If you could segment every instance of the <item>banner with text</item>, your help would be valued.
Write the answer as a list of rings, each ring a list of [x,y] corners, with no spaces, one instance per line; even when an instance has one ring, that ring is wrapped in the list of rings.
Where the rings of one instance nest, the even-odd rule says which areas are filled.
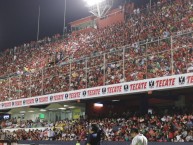
[[[127,94],[142,92],[145,92],[153,90],[170,89],[172,89],[182,87],[189,87],[193,86],[193,73],[189,73],[187,74],[179,75],[156,78],[143,80],[117,84],[92,88],[85,89],[66,92],[47,95],[21,99],[4,102],[0,102],[0,109],[9,109],[19,107],[31,106],[44,104],[48,104],[58,102],[68,101],[75,100],[85,99],[89,99],[97,97],[103,97],[116,95]]]

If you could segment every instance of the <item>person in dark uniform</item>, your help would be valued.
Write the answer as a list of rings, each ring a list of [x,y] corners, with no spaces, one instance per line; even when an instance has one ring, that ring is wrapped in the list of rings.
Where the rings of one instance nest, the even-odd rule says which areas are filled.
[[[89,129],[89,135],[87,137],[86,144],[84,145],[100,145],[101,136],[102,132],[102,130],[100,130],[96,124],[92,124]]]

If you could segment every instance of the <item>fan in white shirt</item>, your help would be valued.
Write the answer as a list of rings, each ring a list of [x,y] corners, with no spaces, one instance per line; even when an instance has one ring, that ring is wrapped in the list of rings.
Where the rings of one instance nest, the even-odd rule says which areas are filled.
[[[139,133],[138,129],[134,128],[132,128],[131,131],[131,136],[133,137],[131,145],[148,145],[148,141],[146,137],[142,134]]]

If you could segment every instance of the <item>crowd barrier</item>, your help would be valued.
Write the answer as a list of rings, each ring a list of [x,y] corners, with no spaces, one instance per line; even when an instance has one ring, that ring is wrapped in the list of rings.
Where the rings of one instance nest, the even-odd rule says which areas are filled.
[[[66,142],[62,141],[20,141],[19,140],[18,145],[76,145],[76,141],[70,141]],[[173,142],[149,142],[148,145],[177,145],[175,144],[180,145],[192,145],[193,143],[189,142],[182,143],[178,142],[179,143]],[[100,145],[130,145],[131,143],[132,142],[127,142],[111,141],[102,141]],[[85,142],[81,142],[81,145],[85,145]]]

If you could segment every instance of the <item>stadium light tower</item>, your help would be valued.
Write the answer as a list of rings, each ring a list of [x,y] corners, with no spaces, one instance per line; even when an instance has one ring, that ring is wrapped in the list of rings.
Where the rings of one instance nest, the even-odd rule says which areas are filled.
[[[113,1],[115,0],[83,0],[88,4],[86,5],[89,9],[89,12],[96,16],[100,18],[104,17],[112,7],[113,5]]]

